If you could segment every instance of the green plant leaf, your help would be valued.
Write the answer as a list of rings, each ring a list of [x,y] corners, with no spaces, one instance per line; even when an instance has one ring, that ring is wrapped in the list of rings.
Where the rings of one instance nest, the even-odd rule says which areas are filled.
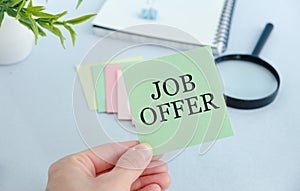
[[[45,10],[45,7],[43,6],[35,6],[31,7],[27,7],[26,10],[30,12],[40,12]]]
[[[28,23],[22,20],[19,20],[19,22],[33,32],[32,30],[32,26]]]
[[[74,29],[70,26],[82,23],[86,21],[96,14],[91,14],[82,16],[72,19],[65,21],[60,18],[67,14],[67,10],[57,14],[53,14],[46,12],[44,6],[33,6],[33,0],[0,0],[0,28],[2,23],[5,16],[5,11],[8,16],[16,18],[21,24],[25,26],[34,33],[35,38],[35,42],[37,43],[38,37],[47,35],[44,30],[45,29],[49,31],[55,35],[58,36],[63,47],[65,48],[64,44],[65,38],[62,33],[59,27],[63,28],[68,31],[72,40],[72,44],[75,45],[76,39],[76,33]],[[78,0],[76,7],[79,7],[83,0]]]
[[[7,14],[12,17],[16,18],[17,14],[17,12],[14,8],[8,7],[6,10]]]
[[[20,19],[19,22],[30,30],[34,33],[34,31],[33,26],[29,23],[27,22],[29,21],[25,21]],[[36,39],[35,44],[37,41]],[[42,36],[42,35],[41,34],[41,36]]]
[[[53,18],[40,18],[36,19],[37,23],[52,23],[53,22]]]
[[[26,7],[30,8],[34,5],[32,5],[32,0],[30,0],[28,6]],[[26,0],[26,1],[27,1],[28,0]]]
[[[19,20],[20,23],[25,26],[30,30],[33,32],[33,29],[31,24],[30,23],[23,20]],[[42,30],[43,29],[38,26],[38,31],[39,35],[45,37],[43,36],[47,36],[47,34]]]
[[[61,45],[62,45],[64,49],[65,47],[64,42],[65,38],[61,32],[57,27],[47,24],[49,23],[39,22],[39,25],[44,28],[51,32],[60,38]]]
[[[75,45],[76,39],[76,32],[72,29],[73,28],[67,25],[64,25],[65,28],[69,31],[72,41],[73,47]]]
[[[55,15],[57,19],[58,19],[67,14],[68,12],[67,11],[63,11],[63,12]]]
[[[78,8],[81,4],[83,0],[78,0],[76,7],[77,10]]]
[[[1,27],[3,19],[4,19],[4,9],[1,9],[0,12],[0,27]]]
[[[26,0],[22,0],[21,4],[18,6],[16,19],[19,19],[20,17],[20,13],[21,11],[24,7],[26,3]]]
[[[38,31],[39,35],[44,37],[48,35],[43,31],[41,27],[38,26]]]
[[[43,12],[33,10],[29,12],[33,13],[31,14],[39,18],[55,19],[58,17],[55,15]]]
[[[39,34],[38,26],[36,22],[32,17],[28,17],[28,19],[30,22],[32,26],[32,30],[34,34],[35,38],[35,44],[37,44],[37,42]]]
[[[24,25],[28,27],[34,34],[35,38],[35,42],[36,44],[38,39],[39,33],[38,26],[36,22],[31,16],[32,15],[25,15],[24,13],[20,13],[20,15],[18,16],[20,16],[18,20]]]
[[[79,24],[86,21],[96,15],[97,14],[88,14],[90,15],[85,15],[80,17],[65,21],[66,23],[74,25]]]
[[[10,0],[8,5],[11,7],[14,7],[23,1],[24,0]]]
[[[55,14],[52,14],[41,11],[45,9],[44,8],[43,6],[38,6],[36,7],[27,8],[28,11],[34,15],[34,16],[40,18],[38,19],[44,18],[49,20],[46,21],[52,22],[52,20],[57,20],[61,17],[67,14],[67,11],[64,11],[61,13],[53,15]]]

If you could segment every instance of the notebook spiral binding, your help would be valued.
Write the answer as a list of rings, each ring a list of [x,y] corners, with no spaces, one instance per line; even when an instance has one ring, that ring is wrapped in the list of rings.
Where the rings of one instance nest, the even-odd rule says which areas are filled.
[[[222,53],[226,50],[228,44],[229,36],[231,25],[233,13],[236,1],[237,0],[226,0],[225,6],[224,6],[221,17],[218,27],[215,39],[214,38],[214,43],[216,46],[217,52]]]

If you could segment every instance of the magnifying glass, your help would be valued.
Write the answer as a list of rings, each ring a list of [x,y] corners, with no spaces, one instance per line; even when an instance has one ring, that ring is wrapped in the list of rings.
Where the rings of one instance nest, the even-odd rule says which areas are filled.
[[[240,109],[253,109],[262,107],[267,105],[271,103],[275,98],[278,93],[280,85],[280,78],[278,73],[270,64],[258,57],[258,56],[271,32],[273,28],[273,24],[267,23],[251,55],[241,54],[235,54],[227,55],[219,57],[215,60],[224,84],[224,92],[226,103],[228,106]]]

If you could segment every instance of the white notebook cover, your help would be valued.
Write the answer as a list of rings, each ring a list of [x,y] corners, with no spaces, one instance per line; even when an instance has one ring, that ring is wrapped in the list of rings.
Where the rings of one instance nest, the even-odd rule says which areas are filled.
[[[170,26],[181,30],[189,34],[198,40],[201,43],[196,43],[200,45],[205,45],[216,46],[216,40],[220,26],[221,17],[224,17],[224,9],[227,4],[233,4],[234,0],[156,0],[154,6],[158,11],[158,16],[155,21],[142,19],[139,16],[142,9],[147,7],[147,0],[106,0],[93,22],[93,26],[96,27],[112,31],[122,30],[129,33],[152,37],[191,44],[195,44],[195,43],[192,39],[180,39],[180,36],[171,34],[166,35],[161,33],[158,31],[152,31],[151,34],[147,31],[139,30],[141,31],[130,31],[130,29],[125,29],[131,26],[146,24],[157,24]],[[226,42],[222,42],[223,44],[228,42],[226,38]],[[231,21],[231,15],[229,19]],[[224,27],[228,29],[228,26]]]

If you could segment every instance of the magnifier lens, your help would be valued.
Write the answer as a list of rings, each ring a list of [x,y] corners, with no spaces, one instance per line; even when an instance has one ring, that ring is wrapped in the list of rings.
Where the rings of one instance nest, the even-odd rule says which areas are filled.
[[[276,89],[278,84],[276,79],[272,73],[265,68],[259,65],[252,62],[241,60],[226,60],[228,61],[223,61],[217,64],[221,78],[223,82],[225,95],[229,96],[234,98],[247,100],[258,99],[265,97],[273,93]]]

